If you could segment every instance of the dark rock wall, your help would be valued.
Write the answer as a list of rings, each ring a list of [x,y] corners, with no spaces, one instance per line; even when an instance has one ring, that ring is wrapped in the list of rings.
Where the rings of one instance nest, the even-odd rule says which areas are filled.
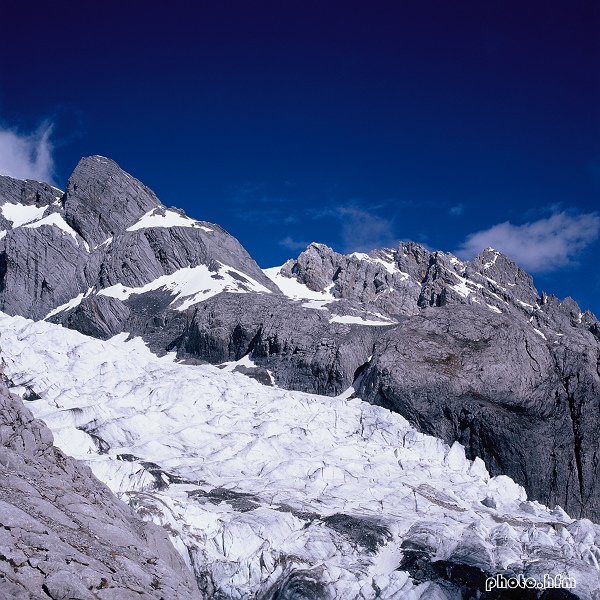
[[[493,475],[507,474],[525,487],[532,498],[552,507],[558,503],[573,516],[597,518],[600,514],[599,478],[600,474],[600,446],[597,432],[600,426],[600,386],[598,346],[590,332],[579,331],[580,346],[570,342],[548,343],[531,328],[516,327],[513,318],[463,306],[449,306],[441,309],[429,309],[407,320],[377,341],[373,359],[365,371],[359,394],[364,399],[399,412],[424,432],[440,437],[449,443],[457,440],[465,446],[469,458],[481,457]]]
[[[364,327],[329,322],[331,315],[326,311],[303,308],[299,304],[273,295],[243,294],[220,294],[189,310],[187,323],[179,338],[174,339],[169,348],[177,348],[179,358],[197,357],[212,363],[238,360],[251,351],[254,363],[272,371],[277,385],[290,389],[333,395],[339,394],[352,384],[357,369],[367,361],[378,333],[375,327]]]

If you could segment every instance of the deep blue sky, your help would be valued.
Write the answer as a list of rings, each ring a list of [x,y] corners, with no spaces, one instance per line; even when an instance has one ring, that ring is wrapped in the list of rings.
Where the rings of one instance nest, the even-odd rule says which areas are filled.
[[[62,187],[82,155],[101,154],[110,157],[157,192],[164,204],[183,207],[190,216],[218,223],[238,238],[263,268],[283,263],[312,241],[324,242],[341,252],[370,249],[410,239],[469,258],[489,244],[503,250],[533,274],[538,288],[562,297],[570,295],[600,316],[599,230],[600,190],[600,4],[597,0],[389,1],[318,0],[232,1],[94,3],[0,0],[0,126],[4,133],[42,150],[45,139],[50,141],[54,181]],[[0,143],[0,173],[11,147]]]

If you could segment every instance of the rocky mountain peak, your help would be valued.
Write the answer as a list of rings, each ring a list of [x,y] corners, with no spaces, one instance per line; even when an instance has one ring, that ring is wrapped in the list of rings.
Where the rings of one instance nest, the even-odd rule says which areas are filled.
[[[65,193],[42,183],[3,179],[0,186],[0,311],[36,319],[45,319],[75,309],[89,316],[84,325],[76,314],[69,322],[86,331],[109,337],[120,331],[131,312],[123,301],[150,292],[153,297],[151,313],[176,301],[180,310],[209,295],[224,290],[237,291],[260,290],[271,293],[279,291],[237,241],[219,226],[187,217],[183,211],[165,207],[150,189],[120,168],[114,161],[100,156],[82,158],[69,179]]]
[[[340,254],[322,244],[312,244],[294,260],[288,261],[279,272],[284,276],[295,279],[313,291],[324,292],[330,290],[334,297],[351,300],[377,307],[391,315],[410,315],[425,307],[452,304],[478,304],[495,312],[502,312],[507,310],[532,311],[538,302],[538,295],[531,276],[520,268],[508,257],[492,249],[486,249],[470,262],[463,262],[451,253],[431,251],[416,242],[400,242],[397,249],[382,249],[364,253]]]
[[[93,248],[135,223],[147,212],[162,205],[152,190],[124,171],[112,160],[99,156],[92,156],[81,159],[68,181],[63,203],[65,220]]]

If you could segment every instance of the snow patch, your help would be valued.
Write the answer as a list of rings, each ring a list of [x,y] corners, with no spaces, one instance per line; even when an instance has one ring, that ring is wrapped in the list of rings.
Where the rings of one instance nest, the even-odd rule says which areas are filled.
[[[394,261],[393,252],[391,257],[388,250],[388,256],[390,260],[388,261],[378,257],[372,257],[368,254],[365,253],[355,252],[349,255],[360,260],[378,264],[384,267],[388,273],[393,274],[391,275],[400,274],[401,276],[401,282],[409,278],[408,274],[401,271],[397,268]]]
[[[362,325],[375,326],[387,326],[397,324],[396,322],[387,320],[388,321],[370,320],[359,316],[345,315],[335,315],[329,319],[330,324],[331,323],[358,324]]]
[[[103,289],[98,294],[117,298],[121,300],[126,300],[134,294],[141,294],[155,290],[164,289],[173,293],[175,297],[171,303],[174,308],[181,311],[185,310],[192,305],[225,291],[236,293],[256,292],[271,293],[271,291],[247,275],[229,266],[218,263],[220,266],[217,272],[210,271],[206,265],[199,265],[195,267],[186,267],[171,274],[161,276],[145,285],[138,287],[128,287],[118,284]]]
[[[283,276],[280,272],[282,267],[271,267],[273,268],[262,269],[266,276],[274,282],[284,295],[291,299],[298,300],[302,299],[311,300],[326,300],[331,301],[336,299],[330,291],[316,291],[312,290],[305,285],[301,283],[294,278],[290,278]]]
[[[5,218],[13,223],[13,229],[41,218],[46,210],[47,206],[38,207],[34,205],[30,206],[19,204],[4,203],[0,208],[0,210]]]
[[[486,303],[486,305],[491,311],[502,314],[502,310],[501,310],[495,306],[491,305]]]
[[[310,300],[300,305],[304,308],[314,309],[319,310],[328,310],[326,305],[331,304],[332,300]]]
[[[89,244],[79,236],[65,221],[61,214],[57,213],[51,213],[51,214],[36,221],[23,226],[27,228],[37,228],[43,226],[55,226],[71,236],[79,244],[81,240],[85,247],[89,253]]]
[[[494,250],[488,247],[487,251],[491,251],[495,254],[494,255],[491,261],[484,263],[483,268],[483,269],[487,269],[491,267],[496,263],[497,259],[500,254],[499,252]]]
[[[87,297],[92,293],[93,289],[91,286],[86,293],[81,293],[67,302],[59,306],[51,311],[45,316],[43,320],[46,320],[55,315],[61,312],[74,308],[80,304],[83,299]]]
[[[94,251],[95,250],[102,247],[103,246],[107,246],[111,244],[113,240],[113,237],[110,237],[100,244],[94,247]]]
[[[152,209],[145,214],[133,225],[129,227],[125,230],[130,232],[145,228],[160,227],[197,227],[207,231],[213,231],[212,229],[199,225],[197,221],[172,210],[168,209],[163,212],[159,209]]]
[[[233,372],[237,366],[256,367],[256,364],[252,361],[250,353],[247,354],[237,361],[230,361],[222,363],[218,366],[222,371],[227,372]]]

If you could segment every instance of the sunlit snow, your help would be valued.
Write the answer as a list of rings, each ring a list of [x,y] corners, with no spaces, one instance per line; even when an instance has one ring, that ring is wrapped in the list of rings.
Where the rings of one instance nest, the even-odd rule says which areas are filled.
[[[81,302],[85,298],[90,295],[94,288],[89,288],[85,295],[83,292],[77,295],[76,297],[61,305],[49,312],[44,318],[44,321],[55,315],[61,312],[77,307]]]
[[[162,211],[156,209],[152,209],[145,214],[133,225],[127,228],[127,231],[132,232],[140,229],[154,227],[197,227],[209,232],[214,230],[200,225],[197,221],[186,216],[183,216],[177,212],[169,209]]]
[[[126,342],[127,333],[103,342],[45,322],[34,322],[0,313],[1,353],[5,374],[19,394],[33,390],[42,397],[26,405],[52,428],[57,444],[66,452],[86,461],[97,475],[144,516],[166,526],[176,546],[199,578],[210,578],[219,594],[234,598],[261,597],[289,569],[317,569],[333,599],[376,598],[405,598],[438,597],[429,583],[418,584],[398,568],[404,540],[418,534],[435,545],[437,560],[450,559],[459,548],[486,548],[469,556],[487,569],[526,568],[533,574],[543,552],[551,554],[556,570],[575,575],[582,590],[597,582],[597,570],[586,557],[600,552],[594,544],[594,526],[586,521],[574,522],[560,509],[550,510],[535,502],[526,502],[525,491],[506,476],[491,478],[480,459],[470,462],[459,444],[448,447],[442,441],[416,432],[401,416],[347,397],[330,398],[262,386],[241,374],[225,372],[209,365],[189,366],[173,363],[173,354],[157,359],[138,338]],[[382,533],[371,550],[339,525],[345,519],[379,528]]]
[[[172,303],[173,307],[179,310],[184,310],[193,304],[204,300],[224,291],[239,293],[251,291],[267,293],[272,293],[269,289],[248,276],[229,266],[221,264],[218,272],[210,271],[206,265],[201,265],[180,269],[171,274],[161,276],[147,284],[139,287],[128,287],[118,284],[102,289],[98,294],[125,300],[134,294],[141,294],[149,291],[163,289],[170,291],[176,296]]]
[[[64,232],[70,235],[79,243],[81,241],[89,252],[89,245],[79,236],[77,234],[73,228],[68,225],[60,213],[51,213],[51,214],[36,221],[28,223],[23,227],[30,228],[38,228],[42,226],[56,226]]]
[[[389,320],[375,321],[377,320],[367,319],[359,316],[343,315],[336,315],[330,318],[330,322],[333,322],[349,324],[357,324],[373,326],[383,326],[396,324],[397,323]]]
[[[280,273],[281,267],[271,267],[273,268],[262,269],[266,276],[277,285],[284,295],[291,299],[322,300],[332,301],[336,299],[331,292],[327,290],[319,291],[312,290],[305,285],[293,278],[286,277]]]
[[[46,210],[48,206],[42,206],[38,207],[34,205],[27,205],[6,203],[0,206],[3,217],[13,223],[13,229],[41,218]]]

